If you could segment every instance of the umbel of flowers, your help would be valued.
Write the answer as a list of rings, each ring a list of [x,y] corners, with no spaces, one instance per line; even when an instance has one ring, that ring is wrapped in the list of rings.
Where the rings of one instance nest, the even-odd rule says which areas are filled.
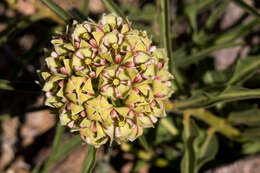
[[[40,73],[43,83],[43,90],[46,97],[45,104],[57,110],[62,125],[65,125],[70,128],[72,132],[78,132],[83,140],[87,143],[99,147],[106,143],[115,141],[119,143],[127,141],[133,141],[143,133],[143,128],[153,127],[159,118],[167,116],[162,101],[169,98],[173,91],[171,84],[173,77],[167,70],[168,60],[162,49],[158,49],[152,45],[151,41],[146,32],[131,28],[129,22],[113,14],[104,15],[98,23],[90,20],[82,23],[75,22],[69,27],[65,33],[53,37],[51,41],[53,48],[49,53],[45,60],[45,64]]]

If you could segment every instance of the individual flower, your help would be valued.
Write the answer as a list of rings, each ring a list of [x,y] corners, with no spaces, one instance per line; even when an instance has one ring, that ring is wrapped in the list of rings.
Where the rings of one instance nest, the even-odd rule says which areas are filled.
[[[152,43],[146,32],[131,28],[129,22],[113,14],[103,15],[98,24],[91,20],[81,23],[73,22],[72,26],[68,27],[64,34],[55,35],[51,41],[52,48],[45,60],[45,66],[39,71],[43,82],[43,91],[45,94],[45,105],[52,107],[58,113],[62,125],[67,126],[73,132],[80,134],[82,140],[89,144],[99,147],[108,142],[111,144],[114,140],[118,143],[129,141],[133,141],[141,135],[144,128],[154,127],[159,118],[167,116],[162,102],[169,98],[173,92],[171,81],[175,78],[168,72],[168,59],[165,54],[163,49],[157,49]]]

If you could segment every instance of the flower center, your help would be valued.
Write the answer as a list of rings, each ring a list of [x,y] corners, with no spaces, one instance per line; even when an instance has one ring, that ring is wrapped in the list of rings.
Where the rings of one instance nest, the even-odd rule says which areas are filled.
[[[119,47],[120,46],[116,43],[115,42],[112,46],[113,49],[117,50]]]
[[[116,78],[112,81],[112,82],[114,86],[118,86],[120,84],[120,80]]]
[[[91,58],[87,58],[85,61],[86,65],[90,65],[92,63],[92,59]]]
[[[109,25],[105,25],[103,28],[103,30],[105,33],[110,32],[110,28]]]
[[[148,68],[147,67],[145,64],[141,64],[140,67],[141,70],[144,71]]]

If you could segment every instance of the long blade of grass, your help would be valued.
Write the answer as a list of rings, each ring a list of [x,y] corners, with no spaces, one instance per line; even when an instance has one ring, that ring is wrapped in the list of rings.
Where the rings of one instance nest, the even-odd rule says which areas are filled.
[[[21,72],[22,72],[25,67],[29,62],[39,51],[49,40],[49,37],[44,37],[44,38],[39,40],[37,43],[33,44],[33,46],[27,53],[26,52],[24,56],[22,56],[18,63],[14,66],[13,70],[10,76],[10,80],[12,80],[16,79]]]
[[[220,34],[215,37],[213,37],[214,41],[215,44],[217,45],[227,43],[233,41],[246,35],[252,31],[255,27],[260,25],[260,23],[258,19],[254,18],[241,25],[239,25],[231,29]]]
[[[182,57],[176,58],[176,65],[181,67],[182,66],[183,66],[195,63],[205,58],[215,51],[220,50],[226,48],[230,48],[243,45],[245,43],[238,43],[230,42],[232,43],[228,43],[216,45],[202,50],[195,53],[191,55],[186,57],[187,58]]]
[[[177,101],[171,104],[167,103],[166,107],[168,111],[175,110],[182,110],[196,108],[204,108],[213,106],[217,104],[218,103],[223,103],[235,101],[243,100],[260,98],[260,89],[248,89],[240,87],[234,86],[233,86],[220,93],[221,94],[215,92],[211,93],[202,93],[193,96],[188,99],[182,100]]]
[[[232,1],[243,9],[250,14],[254,16],[259,19],[260,19],[260,14],[257,9],[249,5],[243,1],[241,0],[232,0]]]
[[[58,125],[57,126],[55,135],[52,147],[52,151],[49,158],[44,165],[42,173],[47,173],[49,169],[55,160],[55,155],[57,154],[61,141],[62,137],[64,133],[65,128],[58,122]]]
[[[59,150],[55,156],[55,161],[57,161],[63,158],[64,157],[71,151],[80,145],[82,142],[81,138],[79,136],[75,136],[67,142],[61,146]],[[44,162],[37,164],[32,171],[32,173],[39,173],[42,166]],[[47,161],[46,159],[45,164]]]
[[[174,57],[172,55],[172,50],[170,33],[170,29],[169,10],[169,1],[167,0],[161,0],[161,8],[162,10],[161,14],[162,20],[162,24],[161,26],[162,28],[163,44],[166,49],[167,56],[169,57],[169,69],[171,73],[175,76],[177,83],[177,85],[178,89],[182,91],[183,89],[184,80],[181,75],[176,66]]]
[[[81,138],[78,136],[76,136],[74,137],[70,140],[61,146],[61,148],[56,155],[55,158],[56,161],[64,157],[65,156],[71,151],[80,145],[82,142]]]
[[[49,8],[58,16],[63,20],[68,23],[69,23],[69,22],[72,18],[72,16],[70,14],[60,7],[55,3],[51,0],[39,0],[43,3]]]
[[[122,17],[125,18],[125,16],[121,9],[112,1],[114,0],[103,0],[103,2],[107,9],[111,12],[117,14],[117,15]]]
[[[40,86],[35,83],[29,82],[14,82],[6,80],[1,80],[0,78],[0,90],[16,91],[25,92],[40,92],[41,90]]]
[[[9,114],[1,114],[0,117],[0,121],[2,120],[6,120],[11,118],[15,116],[23,115],[30,112],[34,112],[48,109],[49,108],[45,106],[42,106],[38,107],[34,107],[26,109],[22,111]]]
[[[226,0],[224,1],[218,6],[214,9],[212,13],[207,20],[205,26],[206,29],[208,30],[212,29],[218,20],[220,16],[221,16],[223,12],[226,8],[227,6],[230,2],[230,0]]]
[[[87,17],[88,13],[89,0],[82,0],[82,2],[80,10],[82,14],[86,17]]]
[[[60,146],[60,145],[62,138],[63,135],[65,130],[65,127],[63,126],[58,122],[58,125],[57,126],[55,135],[52,147],[52,151],[49,158],[46,163],[45,163],[43,168],[42,173],[48,173],[49,170],[51,166],[55,161],[55,157],[57,153]]]
[[[38,14],[35,14],[28,17],[24,17],[16,19],[10,22],[6,29],[1,32],[0,33],[0,46],[4,43],[12,39],[13,38],[23,30],[33,23],[43,18],[43,16]]]
[[[97,149],[93,146],[92,145],[88,145],[88,149],[86,157],[84,161],[82,172],[83,173],[91,173],[95,165],[96,155]]]
[[[144,149],[148,151],[152,151],[151,148],[150,148],[148,143],[144,135],[143,135],[138,138],[139,142],[143,147]]]

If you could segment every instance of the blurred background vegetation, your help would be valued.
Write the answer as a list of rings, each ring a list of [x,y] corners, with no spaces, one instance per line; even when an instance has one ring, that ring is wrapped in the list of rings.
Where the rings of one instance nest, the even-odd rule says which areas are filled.
[[[87,153],[87,146],[82,144],[80,138],[73,135],[58,124],[57,117],[49,112],[47,108],[43,106],[43,97],[37,84],[38,77],[36,71],[40,67],[44,57],[44,49],[51,46],[49,42],[54,33],[61,30],[73,19],[81,21],[88,19],[98,20],[104,12],[113,12],[123,16],[127,16],[134,28],[145,30],[151,35],[155,46],[167,48],[167,53],[171,60],[170,69],[176,78],[176,91],[171,100],[165,104],[168,114],[167,118],[160,120],[156,127],[145,131],[143,137],[132,143],[102,147],[98,150],[94,172],[98,173],[123,172],[157,172],[161,170],[167,172],[193,173],[197,172],[216,173],[257,173],[260,169],[260,157],[256,154],[260,153],[260,110],[259,106],[260,90],[260,79],[259,75],[260,59],[260,2],[255,0],[118,0],[4,0],[0,2],[0,137],[0,172],[15,173],[71,173],[86,172],[92,158]]]

